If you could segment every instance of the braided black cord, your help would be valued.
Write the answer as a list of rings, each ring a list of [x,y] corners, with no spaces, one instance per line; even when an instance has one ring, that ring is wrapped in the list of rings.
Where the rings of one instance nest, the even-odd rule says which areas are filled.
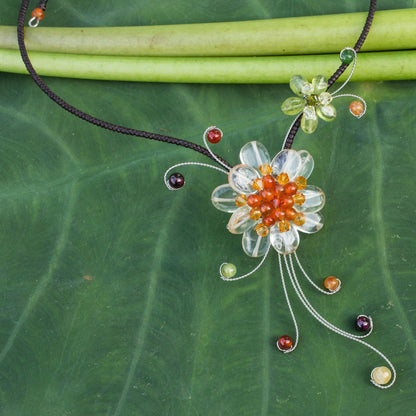
[[[377,0],[371,0],[369,9],[366,21],[362,31],[353,49],[358,53],[362,46],[368,34],[373,20],[376,7]],[[295,122],[289,132],[286,140],[284,144],[284,149],[289,149],[292,147],[294,139],[299,129],[303,113],[301,113],[297,118]],[[342,63],[339,67],[329,79],[328,82],[328,90],[343,73],[350,64]]]
[[[158,141],[174,144],[185,147],[200,153],[208,157],[213,160],[218,164],[222,166],[208,150],[204,147],[188,141],[176,138],[124,127],[110,123],[87,114],[69,104],[53,92],[42,80],[33,67],[28,55],[24,40],[24,24],[27,12],[28,6],[30,0],[22,0],[22,3],[18,18],[17,32],[19,47],[22,59],[30,75],[35,82],[45,94],[61,107],[72,114],[86,121],[95,125],[118,133],[135,136]],[[38,6],[44,10],[48,0],[41,0]],[[232,167],[229,163],[220,157],[215,156],[230,168]]]

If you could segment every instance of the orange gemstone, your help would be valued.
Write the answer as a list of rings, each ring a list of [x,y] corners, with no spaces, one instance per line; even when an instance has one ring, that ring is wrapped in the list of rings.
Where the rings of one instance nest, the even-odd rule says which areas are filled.
[[[296,193],[293,197],[294,203],[300,206],[301,205],[305,202],[305,196],[301,193]]]
[[[292,208],[287,208],[285,212],[285,216],[287,220],[292,221],[296,218],[297,212]]]
[[[272,215],[276,220],[281,221],[285,220],[286,216],[286,212],[285,210],[281,208],[278,208],[273,211]]]
[[[336,290],[339,286],[339,281],[336,277],[332,276],[328,276],[324,281],[324,287],[329,290],[332,291]]]
[[[284,185],[289,182],[289,178],[287,174],[286,173],[282,173],[277,176],[277,180],[279,184]]]
[[[245,195],[244,194],[240,194],[242,195],[238,195],[235,199],[235,202],[238,207],[240,207],[246,204],[247,203],[247,199]]]
[[[270,165],[268,164],[264,164],[260,166],[258,168],[260,172],[263,176],[270,175],[272,173],[272,169]]]
[[[279,230],[281,233],[289,231],[290,227],[290,223],[288,221],[284,220],[284,221],[279,222]]]
[[[285,193],[286,195],[290,195],[291,196],[297,193],[298,188],[295,182],[289,182],[284,185]]]
[[[280,206],[283,208],[289,208],[293,207],[294,203],[293,197],[288,195],[286,196],[282,196],[284,197],[280,198]]]
[[[263,217],[263,224],[267,226],[268,227],[273,226],[276,221],[273,217],[272,215],[268,215],[268,216]]]
[[[358,101],[354,101],[350,103],[349,108],[350,112],[355,116],[359,116],[363,114],[364,110],[364,106],[362,102]]]
[[[262,215],[260,209],[258,208],[252,208],[249,213],[250,218],[256,221],[261,218]]]
[[[252,194],[248,196],[247,201],[247,205],[251,207],[251,208],[258,207],[261,205],[262,201],[262,199],[259,194]]]
[[[257,191],[261,191],[264,188],[262,179],[258,178],[254,180],[252,185],[253,189]]]
[[[32,12],[32,17],[34,17],[39,20],[42,20],[44,18],[45,14],[44,10],[40,8],[35,8]]]
[[[284,186],[278,183],[275,186],[275,194],[278,196],[283,193],[284,193]]]
[[[268,235],[269,231],[268,227],[262,223],[261,223],[256,226],[256,231],[259,236],[264,237]]]
[[[275,196],[273,191],[269,189],[264,189],[259,193],[262,199],[266,201],[272,201],[275,197]]]
[[[267,175],[262,178],[264,188],[273,188],[275,184],[275,180],[273,176],[271,175]]]
[[[305,223],[306,219],[304,214],[301,212],[297,212],[296,216],[293,220],[293,223],[297,226],[301,226]]]
[[[268,202],[265,202],[260,206],[260,210],[262,214],[266,214],[272,210],[273,208],[273,207],[272,203]]]
[[[307,183],[307,180],[302,176],[298,176],[294,181],[298,188],[298,190],[302,190],[306,187]]]

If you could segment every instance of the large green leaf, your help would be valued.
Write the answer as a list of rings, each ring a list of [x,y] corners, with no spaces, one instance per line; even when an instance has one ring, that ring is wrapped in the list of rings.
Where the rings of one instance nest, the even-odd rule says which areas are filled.
[[[368,380],[372,367],[385,364],[375,353],[326,330],[308,314],[290,289],[290,294],[302,335],[296,352],[284,356],[273,346],[278,335],[294,332],[282,289],[275,252],[258,272],[246,280],[228,284],[218,278],[218,266],[224,261],[234,262],[242,273],[258,263],[242,254],[240,238],[224,230],[229,216],[214,209],[209,201],[212,189],[225,181],[222,174],[199,167],[183,168],[188,184],[179,192],[168,192],[162,181],[164,170],[181,161],[209,161],[186,149],[109,133],[72,117],[46,98],[28,77],[1,73],[0,208],[0,294],[0,407],[2,415],[273,415],[283,413],[295,415],[410,415],[416,413],[415,388],[414,239],[416,151],[414,113],[416,98],[415,82],[350,84],[347,91],[366,97],[369,113],[359,121],[348,114],[348,98],[335,101],[339,115],[333,123],[321,122],[315,135],[298,134],[294,147],[307,149],[315,157],[315,170],[310,181],[326,190],[325,228],[315,235],[303,236],[298,255],[317,283],[331,273],[343,279],[342,291],[333,297],[321,296],[305,284],[303,289],[314,306],[333,323],[351,331],[354,318],[359,312],[372,315],[376,328],[369,341],[386,354],[398,368],[398,382],[388,391],[377,390]],[[205,127],[216,123],[226,134],[215,150],[232,163],[237,163],[239,148],[250,139],[260,140],[275,154],[292,120],[280,112],[280,105],[291,93],[287,85],[161,85],[46,79],[50,86],[74,105],[112,122],[200,142]],[[86,26],[187,23],[362,11],[367,8],[366,2],[300,1],[203,1],[195,3],[190,0],[94,2],[76,0],[69,2],[50,1],[47,24]],[[2,2],[3,24],[14,24],[20,2]],[[380,8],[411,7],[413,2],[388,0]]]

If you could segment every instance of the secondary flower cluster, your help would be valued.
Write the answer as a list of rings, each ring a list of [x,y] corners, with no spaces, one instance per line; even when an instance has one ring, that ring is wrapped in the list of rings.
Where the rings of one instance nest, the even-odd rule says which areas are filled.
[[[299,244],[299,231],[306,233],[314,233],[323,227],[323,217],[318,213],[324,205],[325,199],[323,191],[315,186],[307,185],[307,181],[313,169],[314,164],[312,156],[306,151],[282,150],[271,160],[267,150],[261,143],[254,141],[246,144],[240,151],[240,159],[242,164],[234,166],[229,173],[229,184],[219,186],[212,192],[212,203],[219,210],[233,213],[227,226],[228,230],[234,234],[243,234],[242,242],[244,251],[250,256],[257,257],[264,255],[271,244],[280,254],[289,254],[295,251]]]

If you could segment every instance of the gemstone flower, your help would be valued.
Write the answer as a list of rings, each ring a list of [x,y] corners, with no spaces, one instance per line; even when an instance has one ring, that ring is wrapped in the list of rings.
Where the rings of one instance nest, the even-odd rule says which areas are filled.
[[[243,234],[242,242],[243,248],[246,254],[252,257],[261,257],[268,251],[270,243],[279,254],[292,254],[299,246],[299,232],[314,233],[320,230],[323,225],[323,219],[319,212],[325,204],[325,197],[323,191],[315,186],[306,184],[314,166],[313,157],[306,151],[282,150],[271,160],[267,149],[260,143],[255,140],[244,145],[240,152],[240,159],[242,163],[233,167],[229,173],[229,183],[217,187],[213,192],[211,198],[213,204],[218,210],[233,213],[226,227],[232,234]]]
[[[310,83],[300,75],[296,75],[291,78],[290,85],[291,90],[299,97],[291,97],[285,100],[281,107],[282,111],[288,115],[295,115],[303,111],[301,123],[302,130],[306,133],[312,133],[316,130],[318,123],[318,117],[326,121],[332,121],[336,116],[336,110],[334,106],[330,104],[333,98],[331,94],[326,91],[328,87],[328,82],[324,76],[320,75],[313,78],[312,83]]]

